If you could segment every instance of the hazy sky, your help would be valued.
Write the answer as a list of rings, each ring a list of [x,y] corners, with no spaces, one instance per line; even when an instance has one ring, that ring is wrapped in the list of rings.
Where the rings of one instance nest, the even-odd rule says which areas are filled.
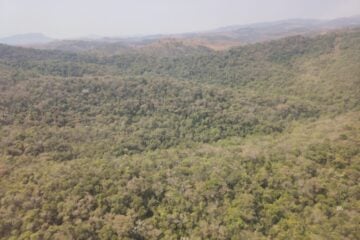
[[[293,18],[335,18],[360,14],[360,0],[0,0],[0,37],[14,34],[34,32],[41,32],[49,36],[59,38],[73,38],[93,34],[105,36],[120,36],[144,34],[169,33],[176,33],[211,29],[227,25],[242,24]]]

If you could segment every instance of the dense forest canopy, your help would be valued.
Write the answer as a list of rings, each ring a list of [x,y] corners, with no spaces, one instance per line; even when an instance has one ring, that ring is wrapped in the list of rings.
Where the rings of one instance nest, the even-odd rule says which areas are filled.
[[[110,45],[113,49],[73,52],[54,50],[40,50],[0,45],[0,239],[360,239],[359,193],[360,153],[360,29],[348,29],[311,37],[295,36],[218,51],[203,47],[195,47],[171,41],[132,51],[124,50],[122,45]]]

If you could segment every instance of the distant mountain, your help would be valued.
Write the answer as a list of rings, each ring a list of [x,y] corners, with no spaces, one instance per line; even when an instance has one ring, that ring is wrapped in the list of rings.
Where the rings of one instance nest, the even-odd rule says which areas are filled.
[[[45,44],[55,40],[40,33],[29,33],[27,34],[23,34],[15,35],[3,38],[0,38],[0,43],[6,44],[9,45],[21,46],[22,45],[27,46],[25,45],[40,44]]]
[[[341,18],[328,21],[323,24],[325,27],[330,28],[348,27],[356,27],[360,25],[360,15],[355,16],[346,18]]]
[[[33,47],[41,49],[47,49],[60,50],[74,52],[82,52],[86,51],[99,52],[108,55],[117,55],[125,52],[137,50],[144,47],[147,49],[155,45],[157,48],[164,49],[169,46],[158,46],[162,44],[169,45],[169,41],[174,44],[179,48],[178,44],[193,47],[206,47],[215,50],[223,50],[232,47],[278,39],[291,36],[298,35],[310,36],[321,33],[321,34],[343,28],[353,28],[360,27],[360,15],[351,17],[331,20],[301,19],[291,19],[272,22],[259,23],[244,25],[238,25],[228,26],[209,31],[178,34],[162,35],[154,35],[138,37],[118,38],[120,37],[105,37],[95,36],[73,40],[54,41],[50,43],[45,41],[44,44],[34,44]]]
[[[187,39],[197,40],[201,39],[203,42],[207,42],[209,47],[216,48],[227,48],[233,46],[278,39],[285,37],[296,35],[310,35],[327,32],[343,28],[349,28],[360,27],[360,16],[356,16],[352,17],[330,20],[302,19],[293,19],[271,22],[250,24],[248,25],[239,25],[229,26],[198,34],[188,35]]]

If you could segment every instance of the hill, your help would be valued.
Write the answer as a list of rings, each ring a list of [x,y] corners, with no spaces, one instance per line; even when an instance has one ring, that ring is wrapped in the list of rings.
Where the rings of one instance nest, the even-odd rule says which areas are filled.
[[[299,19],[293,19],[271,22],[229,26],[208,31],[166,35],[159,35],[138,37],[120,38],[113,37],[99,38],[99,37],[94,40],[88,40],[84,39],[74,40],[55,41],[47,44],[37,44],[32,46],[39,49],[47,49],[68,51],[75,52],[89,51],[112,55],[135,50],[139,48],[149,47],[160,42],[167,42],[171,41],[191,47],[205,47],[214,50],[225,50],[234,47],[254,43],[269,41],[291,36],[300,35],[314,36],[320,33],[326,33],[343,28],[356,28],[360,27],[360,16],[355,16],[351,17],[329,20]]]
[[[251,43],[263,42],[296,35],[315,35],[322,31],[324,33],[343,28],[355,28],[360,26],[360,16],[355,16],[351,17],[329,20],[303,19],[291,19],[272,22],[257,23],[245,25],[237,25],[224,27],[209,31],[200,33],[186,34],[176,36],[190,43],[202,45],[217,50],[224,50],[236,46],[245,45]]]
[[[105,50],[68,52],[57,50],[40,50],[0,45],[0,214],[0,239],[283,239],[358,239],[359,212],[358,185],[360,154],[360,32],[357,28],[340,30],[314,36],[295,36],[218,51],[169,40],[163,40],[129,50],[109,54]]]
[[[35,44],[45,44],[50,42],[54,40],[40,33],[29,33],[27,34],[22,34],[10,36],[8,37],[0,38],[0,43],[10,45],[21,46],[25,46]]]

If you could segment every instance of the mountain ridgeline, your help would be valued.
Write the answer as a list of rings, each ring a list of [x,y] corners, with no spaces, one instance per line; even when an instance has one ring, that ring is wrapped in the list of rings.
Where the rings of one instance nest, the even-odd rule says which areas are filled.
[[[353,28],[360,27],[360,15],[350,17],[327,20],[305,19],[293,19],[270,22],[258,23],[243,25],[237,25],[229,26],[207,31],[177,34],[163,34],[133,37],[112,37],[90,36],[74,39],[54,39],[39,33],[33,33],[23,34],[0,38],[0,43],[17,46],[24,46],[42,49],[59,50],[71,52],[87,52],[96,51],[102,54],[117,54],[123,51],[132,50],[144,47],[164,41],[174,41],[182,43],[188,46],[201,46],[216,50],[224,50],[232,47],[278,39],[296,35],[301,35],[312,36],[321,33],[326,33],[343,28]]]
[[[359,239],[359,209],[360,125],[360,29],[352,28],[311,36],[298,35],[265,42],[236,47],[221,51],[176,40],[158,40],[142,46],[130,47],[121,43],[102,44],[79,51],[68,41],[68,51],[33,49],[0,45],[0,239]]]

